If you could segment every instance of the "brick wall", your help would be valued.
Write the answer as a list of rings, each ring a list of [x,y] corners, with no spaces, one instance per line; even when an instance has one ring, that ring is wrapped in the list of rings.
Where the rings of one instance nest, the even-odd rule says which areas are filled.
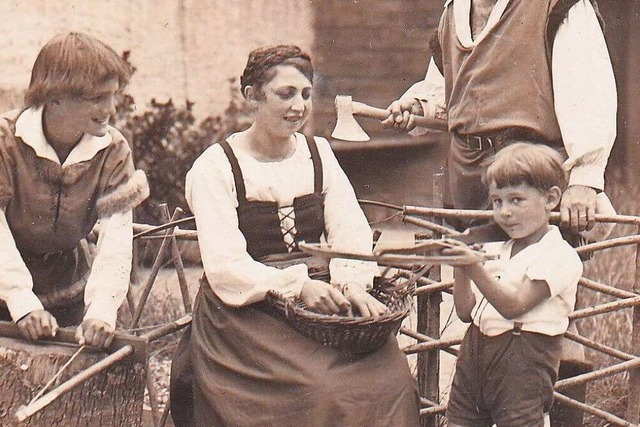
[[[352,95],[354,100],[385,108],[394,100],[401,96],[410,85],[424,77],[430,57],[428,42],[439,21],[443,4],[443,0],[321,0],[313,3],[315,37],[313,47],[313,56],[315,67],[313,132],[320,135],[329,136],[335,125],[335,95]],[[424,144],[429,140],[415,138],[382,129],[376,120],[359,118],[358,121],[373,139],[367,143],[340,143],[332,141],[337,157],[350,180],[359,198],[376,200],[399,204],[429,205],[432,198],[432,175],[443,170],[448,144]],[[392,212],[381,208],[365,207],[365,213],[375,228],[400,227],[399,220],[385,221]],[[446,135],[434,136],[428,139],[446,139]]]
[[[337,94],[352,95],[354,99],[384,108],[392,101],[398,98],[411,84],[424,76],[430,56],[428,41],[438,22],[442,9],[442,0],[324,0],[313,3],[314,25],[316,35],[313,46],[314,61],[317,71],[317,82],[314,86],[315,95],[314,114],[314,130],[320,134],[330,133],[335,122],[334,99]],[[360,120],[371,136],[383,136],[376,124],[366,120]]]

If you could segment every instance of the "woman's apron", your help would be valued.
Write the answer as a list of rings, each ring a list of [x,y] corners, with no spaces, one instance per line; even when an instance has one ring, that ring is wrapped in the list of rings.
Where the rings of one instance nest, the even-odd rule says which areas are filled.
[[[248,426],[400,426],[416,426],[418,422],[418,404],[417,389],[405,357],[399,350],[395,339],[389,339],[385,346],[373,353],[356,355],[325,346],[298,333],[281,318],[271,314],[262,303],[236,308],[226,305],[215,295],[204,276],[196,299],[192,327],[180,343],[174,363],[183,364],[190,359],[193,378],[194,425],[199,427]],[[247,241],[248,251],[253,258],[271,264],[274,256],[282,259],[274,264],[307,262],[313,275],[326,273],[329,266],[316,263],[314,258],[300,256],[296,246],[299,241],[318,242],[324,230],[324,219],[322,189],[322,163],[314,140],[309,139],[308,143],[314,167],[314,193],[295,198],[294,205],[297,232],[292,253],[283,240],[276,203],[247,201],[241,170],[230,146],[225,142],[222,146],[231,164],[239,201],[238,214],[240,228]],[[172,412],[176,426],[189,425],[188,403],[182,408],[176,408],[182,401],[175,402],[172,394]],[[171,388],[175,394],[188,394],[188,385],[184,383],[182,391]],[[182,375],[182,380],[189,376],[183,371],[171,373],[174,380]]]

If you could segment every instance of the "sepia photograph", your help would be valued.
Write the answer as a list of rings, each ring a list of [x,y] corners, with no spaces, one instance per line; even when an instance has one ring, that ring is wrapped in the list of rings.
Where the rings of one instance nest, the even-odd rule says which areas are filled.
[[[640,151],[640,1],[621,0],[0,0],[3,18],[0,61],[0,427],[506,427],[529,426],[573,427],[640,426],[640,183],[635,177]]]

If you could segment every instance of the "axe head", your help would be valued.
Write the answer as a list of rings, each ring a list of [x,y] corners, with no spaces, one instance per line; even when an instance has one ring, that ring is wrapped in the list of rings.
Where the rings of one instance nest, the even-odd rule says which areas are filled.
[[[335,128],[331,135],[333,138],[348,141],[368,141],[371,139],[354,118],[353,111],[352,96],[345,96],[337,95],[335,101],[337,119]]]

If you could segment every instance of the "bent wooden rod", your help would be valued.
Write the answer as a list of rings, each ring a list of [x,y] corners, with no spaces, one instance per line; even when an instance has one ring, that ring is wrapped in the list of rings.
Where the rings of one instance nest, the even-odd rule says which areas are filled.
[[[413,215],[432,216],[444,218],[488,219],[493,218],[493,212],[490,210],[470,210],[458,209],[436,208],[417,206],[403,206],[403,214]],[[595,222],[604,222],[635,225],[640,225],[640,216],[626,215],[609,215],[595,214]],[[552,212],[550,219],[553,221],[560,221],[560,212]]]
[[[57,399],[80,385],[94,376],[117,363],[130,357],[135,354],[135,347],[131,344],[126,344],[93,365],[81,371],[44,395],[25,406],[21,406],[14,414],[20,423],[44,408]],[[179,330],[190,324],[192,319],[191,315],[186,315],[175,321],[159,327],[139,337],[132,337],[147,344],[152,341]]]

